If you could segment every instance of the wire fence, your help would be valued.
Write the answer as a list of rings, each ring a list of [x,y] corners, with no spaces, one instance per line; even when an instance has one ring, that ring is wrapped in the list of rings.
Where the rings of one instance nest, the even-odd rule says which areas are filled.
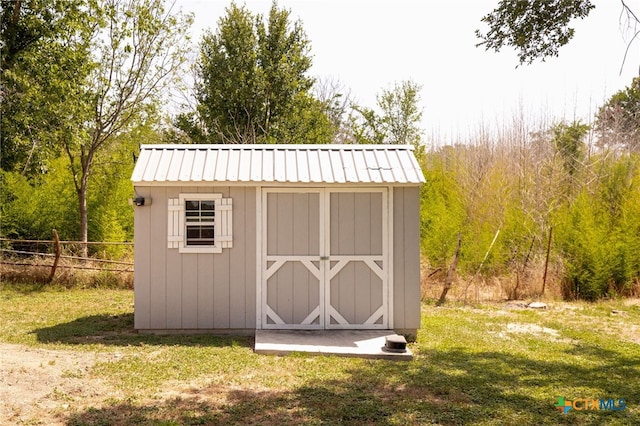
[[[105,258],[107,251],[118,254],[122,257],[131,257],[133,246],[133,242],[88,242],[60,240],[56,230],[52,231],[54,239],[50,240],[33,240],[0,238],[0,264],[9,267],[26,267],[51,268],[46,281],[52,281],[58,269],[87,270],[129,273],[133,272],[134,262],[125,260]],[[91,247],[92,256],[82,256],[76,254],[88,251]],[[113,249],[119,246],[124,248],[124,250]],[[95,247],[103,247],[102,251]],[[67,262],[60,263],[61,259]]]

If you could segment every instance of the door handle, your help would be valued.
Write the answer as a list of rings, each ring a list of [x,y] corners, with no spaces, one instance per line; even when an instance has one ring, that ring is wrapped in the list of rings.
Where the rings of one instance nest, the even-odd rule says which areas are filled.
[[[320,260],[329,260],[329,256],[320,256]]]

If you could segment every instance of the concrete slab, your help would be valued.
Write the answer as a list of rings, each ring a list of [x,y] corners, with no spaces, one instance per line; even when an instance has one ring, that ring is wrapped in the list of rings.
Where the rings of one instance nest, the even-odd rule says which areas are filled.
[[[388,352],[383,350],[386,336],[395,335],[394,331],[386,330],[256,330],[254,352],[261,354],[284,355],[294,353],[307,353],[321,355],[332,355],[378,359],[401,360],[410,360],[414,357],[409,349],[404,353]]]

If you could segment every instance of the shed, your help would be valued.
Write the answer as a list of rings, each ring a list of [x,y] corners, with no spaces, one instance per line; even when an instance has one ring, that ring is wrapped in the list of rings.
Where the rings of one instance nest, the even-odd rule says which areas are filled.
[[[140,331],[163,333],[213,332],[218,333],[251,334],[260,329],[388,329],[414,337],[420,324],[419,232],[419,187],[425,180],[410,145],[335,145],[143,145],[132,176],[135,192],[135,328]]]

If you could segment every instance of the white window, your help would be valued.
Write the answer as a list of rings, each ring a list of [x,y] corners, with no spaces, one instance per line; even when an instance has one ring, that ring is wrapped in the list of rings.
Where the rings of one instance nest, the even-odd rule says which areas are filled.
[[[222,198],[222,194],[197,194],[180,194],[179,198],[172,198],[168,200],[168,248],[177,248],[182,253],[221,253],[223,248],[232,248],[232,203],[230,198]]]

